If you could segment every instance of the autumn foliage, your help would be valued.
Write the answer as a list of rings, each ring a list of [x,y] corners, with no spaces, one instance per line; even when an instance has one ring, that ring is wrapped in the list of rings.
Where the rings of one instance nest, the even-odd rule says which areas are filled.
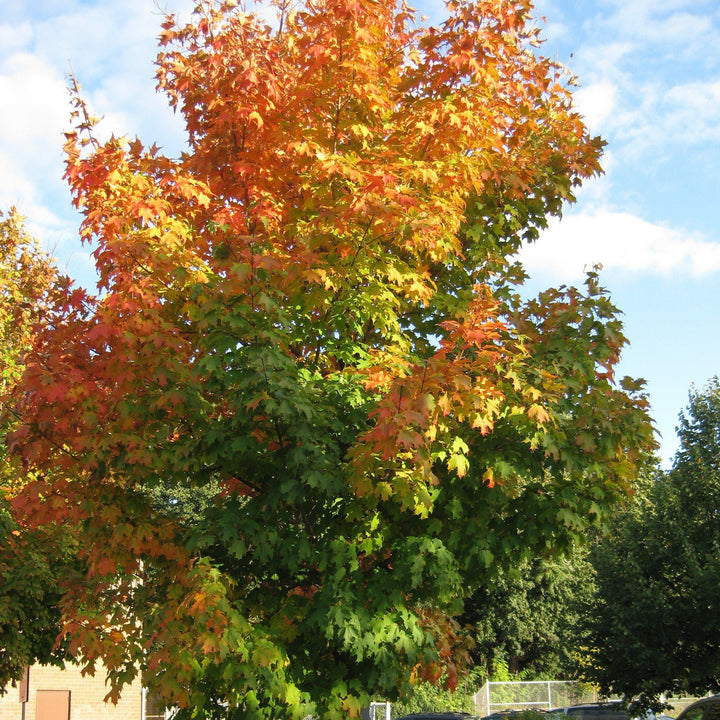
[[[211,718],[229,705],[233,717],[350,717],[371,697],[394,698],[416,676],[454,678],[465,656],[455,616],[465,596],[510,562],[566,547],[630,487],[635,462],[652,442],[640,385],[615,381],[614,368],[625,340],[616,310],[591,274],[585,290],[555,288],[526,303],[517,292],[524,271],[511,259],[523,241],[531,241],[582,180],[598,172],[601,141],[590,137],[571,105],[566,76],[538,51],[529,0],[450,1],[444,24],[425,28],[406,5],[368,0],[307,0],[291,12],[280,2],[271,27],[236,4],[200,1],[191,25],[164,22],[157,74],[159,86],[187,122],[188,150],[179,160],[124,137],[99,144],[80,94],[74,93],[75,129],[68,134],[66,176],[83,219],[80,234],[94,248],[99,294],[66,287],[53,289],[47,320],[37,325],[12,402],[19,421],[10,438],[11,451],[24,468],[10,489],[15,515],[31,528],[55,524],[79,527],[84,576],[65,578],[62,609],[69,648],[89,666],[102,659],[114,693],[138,672],[171,703]],[[198,513],[185,511],[189,495],[199,501]]]
[[[24,668],[39,659],[45,662],[61,661],[65,651],[64,643],[54,644],[61,629],[61,620],[58,605],[62,592],[57,581],[76,566],[77,551],[75,534],[68,528],[51,523],[41,526],[33,526],[23,522],[23,517],[14,517],[10,503],[11,488],[18,486],[17,478],[24,473],[17,457],[5,457],[4,436],[18,428],[22,420],[15,411],[12,398],[23,375],[25,354],[32,345],[33,334],[45,320],[52,288],[62,288],[62,283],[51,259],[25,231],[23,218],[13,209],[6,215],[0,212],[0,449],[3,459],[0,469],[0,649],[0,687],[20,675]]]

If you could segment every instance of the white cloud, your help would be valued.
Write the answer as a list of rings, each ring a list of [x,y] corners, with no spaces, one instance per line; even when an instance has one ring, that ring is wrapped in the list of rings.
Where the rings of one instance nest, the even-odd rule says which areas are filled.
[[[67,125],[68,111],[68,96],[64,81],[53,68],[49,67],[37,57],[26,53],[17,53],[8,58],[0,68],[0,102],[7,111],[0,114],[0,135],[2,142],[11,145],[55,141],[59,143],[62,139],[62,129]]]
[[[16,25],[12,25],[8,23],[4,23],[0,24],[0,47],[3,47],[6,53],[13,53],[22,49],[32,40],[33,34],[31,23],[26,21]]]
[[[709,82],[692,82],[672,87],[664,96],[662,104],[667,109],[664,119],[665,135],[690,144],[695,144],[720,140],[720,79]]]
[[[45,230],[55,232],[66,229],[66,223],[53,211],[45,200],[31,168],[30,170],[18,168],[17,160],[10,155],[6,149],[0,148],[0,209],[6,210],[14,205],[22,215],[27,216],[29,224],[34,224],[33,232],[36,236],[45,239]],[[59,176],[56,184],[61,185]]]
[[[588,7],[583,29],[587,36],[578,38],[571,69],[579,75],[582,86],[577,92],[576,105],[585,114],[591,130],[602,134],[626,161],[652,164],[688,147],[720,139],[720,99],[717,94],[720,77],[720,46],[717,42],[720,20],[716,0],[599,0]]]
[[[623,73],[619,66],[613,70],[609,67],[595,75],[595,80],[574,91],[574,104],[579,113],[584,116],[590,130],[607,138],[612,146],[628,160],[635,162],[644,154],[650,162],[682,149],[720,141],[720,74],[699,79],[680,78],[675,82],[658,74],[644,79]],[[716,152],[718,147],[712,144],[707,151]]]
[[[6,150],[0,147],[0,209],[4,209],[14,205],[20,207],[26,207],[29,202],[33,199],[35,193],[33,184],[28,178],[23,176],[18,170],[13,159]]]
[[[611,42],[594,43],[581,47],[576,51],[573,65],[580,73],[581,82],[617,81],[626,76],[623,65],[634,49],[634,45],[627,41],[616,40]]]
[[[21,48],[39,64],[52,69],[63,90],[63,119],[67,118],[69,111],[66,76],[72,71],[83,88],[83,95],[92,101],[94,111],[107,118],[103,129],[109,134],[110,117],[120,122],[111,129],[114,133],[153,134],[149,141],[159,140],[165,123],[170,123],[173,145],[181,144],[180,132],[164,99],[158,97],[155,88],[155,60],[158,50],[157,39],[164,17],[164,8],[177,13],[182,21],[189,19],[193,0],[109,0],[82,4],[52,0],[44,0],[42,16],[33,19],[31,6],[15,25],[0,26],[0,34],[22,39]],[[0,43],[0,62],[10,54],[10,47]]]
[[[580,101],[590,101],[590,111],[596,114],[589,116],[590,128],[610,138],[613,147],[635,163],[643,153],[651,162],[687,148],[707,145],[707,152],[715,153],[720,136],[720,79],[663,85],[656,82],[648,82],[634,89],[626,88],[616,91],[611,109],[603,115],[602,93],[592,94],[587,98],[580,97]],[[606,83],[599,83],[588,90],[605,87]]]
[[[523,248],[519,256],[531,274],[541,273],[563,282],[573,282],[582,277],[584,272],[595,264],[601,264],[605,270],[623,270],[636,272],[696,276],[720,272],[720,244],[670,228],[654,224],[630,213],[601,210],[591,213],[579,213],[551,223],[550,228],[532,245]]]
[[[77,245],[77,218],[70,206],[69,192],[63,181],[63,131],[69,127],[71,109],[66,76],[72,68],[83,87],[82,92],[92,112],[104,118],[96,130],[101,141],[112,134],[138,134],[149,144],[156,141],[176,153],[182,146],[183,135],[180,121],[155,92],[154,67],[158,35],[163,14],[154,0],[112,0],[81,6],[71,0],[43,0],[42,5],[24,2],[8,9],[0,26],[0,149],[0,209],[15,205],[28,219],[28,227],[51,250],[56,251],[62,264],[87,266],[87,253]],[[168,9],[187,11],[193,0],[163,0]]]
[[[606,80],[580,88],[572,95],[575,108],[584,118],[587,126],[593,132],[599,132],[603,124],[616,108],[618,91],[613,83]]]
[[[11,54],[0,66],[0,105],[9,110],[0,114],[0,209],[14,206],[36,224],[35,234],[45,242],[45,230],[57,229],[62,223],[53,208],[52,199],[64,193],[62,158],[63,130],[68,124],[68,95],[63,80],[58,73],[39,58],[26,52]]]
[[[615,6],[615,11],[603,12],[602,19],[615,30],[615,34],[631,38],[633,44],[651,43],[657,45],[672,45],[689,55],[697,55],[706,44],[713,41],[713,20],[714,0],[610,0],[610,4]]]

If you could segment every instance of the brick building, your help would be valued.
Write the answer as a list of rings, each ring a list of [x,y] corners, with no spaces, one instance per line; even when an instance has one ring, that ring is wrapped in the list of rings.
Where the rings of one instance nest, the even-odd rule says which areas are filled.
[[[28,670],[26,691],[23,683],[8,687],[4,695],[0,696],[0,720],[165,720],[162,708],[153,707],[152,699],[143,688],[139,678],[125,688],[117,704],[105,703],[104,698],[108,692],[102,667],[98,667],[95,677],[82,676],[79,668],[69,665],[64,669],[48,666],[35,665]]]

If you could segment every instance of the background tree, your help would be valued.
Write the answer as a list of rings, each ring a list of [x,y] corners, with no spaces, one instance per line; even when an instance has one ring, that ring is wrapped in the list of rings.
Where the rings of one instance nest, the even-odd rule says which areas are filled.
[[[187,121],[189,151],[176,161],[135,140],[96,141],[82,98],[74,94],[76,130],[67,136],[67,178],[83,218],[80,235],[93,244],[101,293],[93,298],[79,290],[55,294],[49,322],[38,329],[15,398],[23,417],[10,442],[29,471],[12,499],[17,517],[32,527],[71,522],[80,529],[85,577],[65,579],[64,632],[90,668],[101,658],[115,692],[138,672],[171,703],[196,716],[346,718],[373,696],[396,698],[414,677],[445,677],[452,687],[467,653],[455,619],[463,599],[511,564],[570,545],[591,523],[600,522],[632,483],[634,463],[653,443],[641,383],[615,381],[614,369],[625,341],[617,311],[591,274],[586,289],[556,288],[525,304],[516,289],[524,274],[512,257],[524,239],[532,240],[582,180],[597,172],[601,142],[588,136],[557,65],[532,50],[537,41],[528,1],[449,2],[449,18],[438,27],[420,28],[405,4],[358,0],[307,0],[271,28],[233,3],[199,2],[192,25],[163,24],[158,83]],[[208,488],[219,488],[195,522],[158,502],[158,493]]]
[[[476,709],[474,695],[486,681],[507,681],[549,679],[569,679],[576,676],[578,668],[578,650],[588,645],[584,638],[584,612],[595,596],[595,571],[588,558],[588,544],[578,544],[565,556],[545,558],[539,557],[499,570],[496,577],[486,579],[483,585],[464,601],[464,609],[458,620],[468,642],[473,663],[473,669],[464,675],[452,693],[434,678],[414,684],[411,697],[393,705],[393,715],[397,717],[414,712],[453,710],[474,713]]]
[[[475,667],[461,677],[456,685],[451,691],[442,680],[426,680],[413,683],[412,694],[400,701],[393,703],[391,710],[393,718],[399,718],[410,713],[437,712],[465,712],[472,716],[476,711],[475,694],[488,678],[483,668]]]
[[[20,215],[13,209],[7,214],[0,213],[0,452],[2,459],[0,466],[0,649],[0,691],[11,681],[20,677],[24,668],[36,662],[61,662],[65,656],[65,647],[53,647],[61,629],[59,578],[74,566],[75,541],[72,532],[53,524],[36,528],[21,525],[11,510],[10,499],[24,470],[16,460],[8,456],[2,438],[18,423],[11,394],[23,372],[24,356],[30,347],[33,330],[43,320],[51,287],[61,282],[50,258],[26,232]]]
[[[489,677],[498,663],[506,666],[511,676],[526,680],[571,678],[577,670],[578,650],[583,646],[582,614],[595,595],[595,572],[588,558],[588,546],[584,544],[576,546],[566,557],[548,558],[539,557],[502,571],[498,577],[479,588],[466,601],[460,622],[468,624],[474,644],[472,654],[476,666],[484,667]]]
[[[627,511],[613,525],[613,533],[598,545],[595,555],[598,581],[598,602],[591,615],[593,633],[592,662],[586,673],[606,691],[637,698],[644,704],[658,706],[662,695],[703,694],[720,689],[720,609],[717,589],[720,585],[720,384],[716,376],[704,389],[691,391],[687,413],[681,415],[678,431],[680,443],[671,471],[652,475]]]

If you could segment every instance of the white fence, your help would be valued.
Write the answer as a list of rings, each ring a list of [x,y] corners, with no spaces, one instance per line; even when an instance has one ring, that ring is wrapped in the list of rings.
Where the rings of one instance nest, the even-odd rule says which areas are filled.
[[[600,698],[596,689],[591,685],[575,681],[527,681],[523,682],[486,682],[473,696],[477,714],[482,717],[504,710],[538,709],[543,711],[576,704],[598,702]],[[666,709],[663,714],[675,717],[686,707],[698,698],[664,698],[672,709]],[[616,699],[620,698],[603,698],[603,700]]]
[[[523,682],[486,682],[473,696],[477,715],[486,716],[498,711],[516,709],[531,709],[546,710],[581,703],[597,701],[597,692],[593,687],[587,684],[574,681],[527,681]]]

